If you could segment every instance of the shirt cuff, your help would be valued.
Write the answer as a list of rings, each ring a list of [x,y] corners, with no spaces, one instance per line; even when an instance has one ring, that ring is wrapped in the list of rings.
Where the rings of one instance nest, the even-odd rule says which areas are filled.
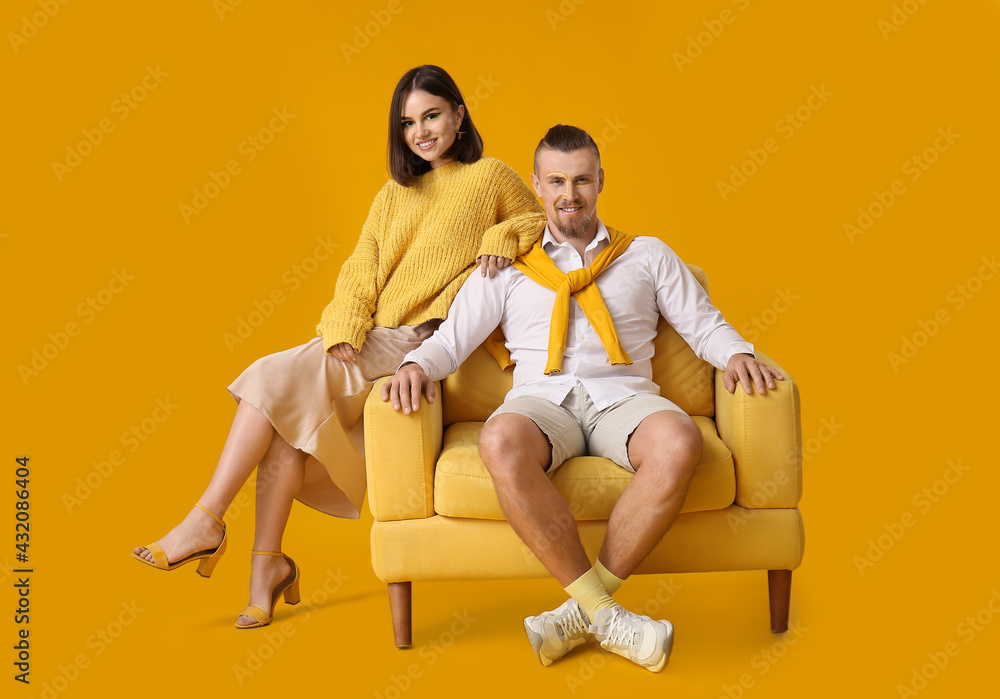
[[[454,370],[451,366],[452,362],[443,348],[427,339],[423,342],[421,346],[405,355],[397,371],[406,363],[413,363],[419,366],[431,381],[438,381],[450,375]]]
[[[723,369],[727,366],[732,357],[736,354],[746,353],[756,358],[753,345],[747,342],[736,342],[728,346],[725,352],[725,361],[723,364]]]

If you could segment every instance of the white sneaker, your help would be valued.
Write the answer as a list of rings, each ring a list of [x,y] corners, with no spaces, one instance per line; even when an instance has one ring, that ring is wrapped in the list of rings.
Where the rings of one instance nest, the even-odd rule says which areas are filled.
[[[524,627],[529,640],[540,663],[544,666],[550,666],[553,661],[562,657],[574,648],[593,639],[592,635],[588,632],[589,618],[575,599],[572,598],[553,611],[544,612],[540,615],[525,617]]]
[[[613,608],[598,609],[595,613],[594,623],[590,625],[589,630],[600,643],[602,648],[626,658],[639,665],[654,672],[660,672],[666,664],[672,648],[673,634],[673,626],[669,621],[652,619],[646,616],[633,613],[616,604]]]

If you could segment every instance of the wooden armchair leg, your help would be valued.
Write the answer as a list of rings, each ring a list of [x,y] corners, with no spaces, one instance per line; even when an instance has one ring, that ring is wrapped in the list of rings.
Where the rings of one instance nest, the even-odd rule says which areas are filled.
[[[394,641],[397,648],[409,648],[411,644],[411,622],[412,582],[400,582],[388,583],[388,588],[393,629]]]
[[[792,570],[768,570],[768,577],[771,632],[779,633],[787,631],[789,616]]]

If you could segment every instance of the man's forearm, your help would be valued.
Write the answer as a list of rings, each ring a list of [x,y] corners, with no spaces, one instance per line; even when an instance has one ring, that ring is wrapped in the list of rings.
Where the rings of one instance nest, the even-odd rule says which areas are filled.
[[[432,381],[440,380],[455,372],[460,364],[487,338],[500,323],[504,301],[507,275],[498,274],[494,279],[483,278],[478,274],[472,274],[463,285],[449,311],[449,316],[439,327],[436,332],[416,349],[407,354],[402,361],[417,363]]]
[[[753,345],[742,338],[736,330],[728,324],[719,328],[710,336],[706,344],[703,358],[717,368],[721,370],[725,370],[731,357],[737,354],[746,354],[755,357]]]

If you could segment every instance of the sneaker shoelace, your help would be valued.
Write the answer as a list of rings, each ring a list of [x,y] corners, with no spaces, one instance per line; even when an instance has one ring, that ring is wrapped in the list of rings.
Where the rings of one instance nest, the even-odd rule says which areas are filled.
[[[612,609],[612,619],[609,625],[609,629],[604,643],[613,647],[625,650],[631,650],[634,645],[634,638],[635,634],[634,623],[639,621],[638,617],[629,611],[622,609]]]
[[[582,616],[580,607],[573,604],[560,615],[555,615],[554,623],[563,638],[579,635],[587,635],[589,624]]]

